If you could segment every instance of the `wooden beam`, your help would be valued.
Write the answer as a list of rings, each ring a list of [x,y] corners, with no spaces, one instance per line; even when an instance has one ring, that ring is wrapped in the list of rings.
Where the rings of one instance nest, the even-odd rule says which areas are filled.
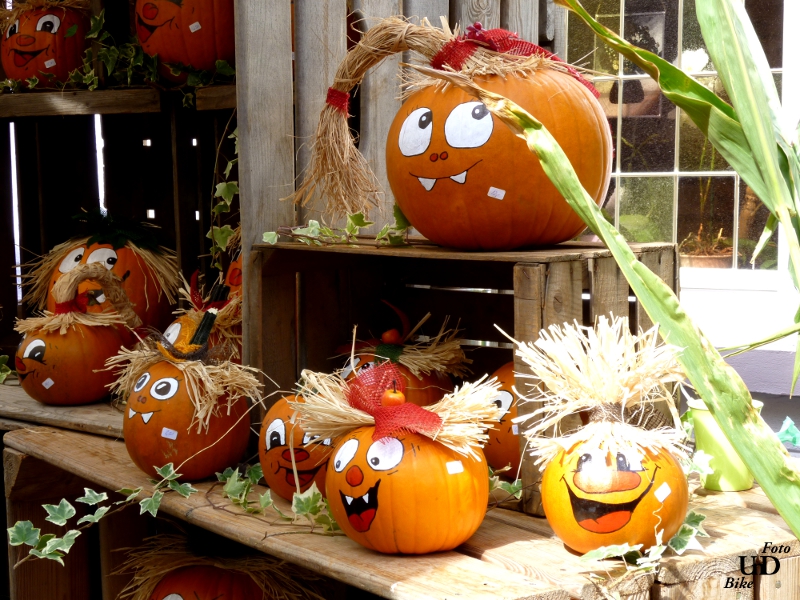
[[[95,91],[55,91],[27,92],[16,94],[0,94],[0,115],[7,117],[53,116],[62,115],[124,114],[159,112],[161,108],[160,91],[150,88],[136,89],[105,90]]]
[[[201,111],[212,110],[229,109],[236,108],[236,85],[216,85],[214,86],[201,87],[196,90],[196,110]]]

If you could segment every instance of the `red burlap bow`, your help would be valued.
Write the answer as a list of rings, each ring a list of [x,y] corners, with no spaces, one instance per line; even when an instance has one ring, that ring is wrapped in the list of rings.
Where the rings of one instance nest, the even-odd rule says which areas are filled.
[[[389,361],[380,365],[360,371],[358,376],[349,382],[347,400],[352,407],[366,412],[375,418],[375,431],[372,439],[377,440],[403,432],[419,433],[428,437],[434,437],[442,427],[442,419],[438,415],[417,405],[407,402],[398,406],[381,406],[381,398],[385,391],[395,389],[404,393],[406,386],[404,377],[396,366]]]
[[[86,313],[89,300],[89,296],[88,292],[79,293],[75,298],[68,301],[60,303],[56,303],[54,313],[55,315],[66,314],[74,312]]]
[[[349,93],[340,91],[333,88],[328,88],[327,94],[326,103],[330,105],[346,115],[348,115],[350,94]]]

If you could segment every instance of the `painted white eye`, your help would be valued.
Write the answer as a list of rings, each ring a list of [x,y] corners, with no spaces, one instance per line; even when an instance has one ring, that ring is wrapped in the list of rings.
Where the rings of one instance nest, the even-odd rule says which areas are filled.
[[[67,273],[76,267],[80,263],[83,258],[85,251],[84,246],[71,250],[59,265],[59,271],[62,273]]]
[[[402,442],[395,438],[384,438],[373,443],[367,451],[367,461],[371,468],[377,471],[385,471],[396,467],[402,460],[404,453],[404,448]]]
[[[184,600],[183,596],[177,593],[171,593],[163,598],[162,600]]]
[[[432,133],[432,122],[433,118],[431,109],[427,108],[418,108],[411,112],[404,122],[401,128],[398,142],[401,153],[405,156],[414,156],[424,153],[430,144]]]
[[[164,332],[164,336],[171,344],[175,344],[176,341],[180,333],[182,326],[180,322],[175,322],[170,325]]]
[[[624,452],[618,452],[616,456],[616,465],[617,471],[643,471],[642,462],[642,456],[636,449],[631,449]]]
[[[285,438],[286,440],[286,430],[284,421],[278,417],[268,425],[267,431],[265,436],[266,440],[266,449],[269,450],[275,447],[286,445]]]
[[[19,21],[18,19],[7,29],[6,34],[6,38],[8,39],[12,35],[16,34],[19,30]]]
[[[343,444],[335,455],[333,465],[336,472],[342,472],[351,461],[355,455],[359,447],[359,443],[357,439],[350,439]]]
[[[154,383],[150,390],[150,393],[152,397],[158,400],[166,400],[174,396],[177,392],[179,388],[179,381],[174,378],[162,378]]]
[[[134,392],[140,392],[146,385],[150,381],[151,377],[150,372],[146,372],[142,374],[136,382],[133,389]]]
[[[498,395],[494,397],[493,401],[502,412],[501,417],[506,415],[509,411],[513,401],[513,395],[507,391],[501,390]]]
[[[578,460],[576,468],[578,472],[588,469],[605,468],[606,453],[598,448],[591,448],[582,451],[581,455]]]
[[[44,357],[46,344],[43,340],[34,338],[26,348],[23,354],[23,358],[29,358],[42,363]]]
[[[448,144],[455,148],[475,148],[484,145],[492,135],[493,129],[493,119],[485,105],[480,102],[468,102],[456,106],[447,118],[445,125],[445,136]]]
[[[358,365],[361,363],[361,359],[356,356],[353,361],[349,361],[341,373],[341,378],[345,379],[350,376],[353,372],[357,370]]]
[[[60,18],[55,15],[48,14],[41,17],[38,22],[36,26],[36,31],[43,31],[48,32],[54,34],[58,31],[61,23]]]
[[[118,261],[117,254],[113,249],[107,248],[102,248],[94,251],[90,254],[87,260],[87,264],[98,263],[102,263],[107,270],[111,270]]]

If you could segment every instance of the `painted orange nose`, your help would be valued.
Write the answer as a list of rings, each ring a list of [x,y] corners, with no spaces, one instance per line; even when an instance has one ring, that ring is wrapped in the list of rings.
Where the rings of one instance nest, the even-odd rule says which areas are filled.
[[[24,363],[20,357],[16,355],[15,360],[15,366],[17,371],[20,372],[25,372],[27,369]]]
[[[350,468],[346,474],[346,480],[348,484],[354,487],[359,485],[363,482],[364,476],[362,470],[357,466],[355,465]]]
[[[147,402],[147,398],[143,396],[139,395],[137,399],[140,403],[145,403]]]
[[[19,46],[29,46],[35,42],[35,37],[28,35],[21,35],[17,37],[17,42]]]
[[[158,8],[154,3],[148,3],[143,6],[142,13],[146,19],[151,20],[156,18],[158,14]]]
[[[295,462],[302,462],[308,459],[310,455],[308,451],[301,449],[294,449]],[[287,449],[282,452],[282,457],[284,461],[291,462],[292,458],[290,449]]]

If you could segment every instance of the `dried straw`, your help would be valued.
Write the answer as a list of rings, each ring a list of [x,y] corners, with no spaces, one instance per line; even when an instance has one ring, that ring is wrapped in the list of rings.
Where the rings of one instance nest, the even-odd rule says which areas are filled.
[[[127,559],[113,574],[133,574],[133,578],[117,597],[124,600],[149,600],[161,579],[172,571],[185,567],[206,566],[239,572],[250,577],[263,592],[263,598],[280,600],[325,599],[320,593],[324,591],[318,576],[302,568],[262,553],[239,557],[220,557],[197,555],[185,537],[178,535],[158,535],[147,539],[140,546],[128,553]]]
[[[68,302],[76,297],[79,284],[83,281],[89,279],[96,281],[101,285],[104,294],[114,308],[114,312],[90,313],[72,312],[57,314],[45,311],[44,316],[31,318],[16,322],[15,329],[21,333],[36,331],[59,331],[63,336],[70,327],[77,325],[96,326],[126,325],[132,329],[141,326],[141,320],[134,311],[131,303],[121,286],[121,279],[99,263],[80,265],[58,279],[53,289],[53,296],[56,303]]]
[[[91,8],[90,0],[28,0],[22,3],[14,2],[10,10],[4,9],[0,9],[0,32],[5,32],[7,28],[19,19],[22,14],[28,11],[45,8],[55,8],[79,10],[88,14]]]
[[[501,384],[494,379],[487,381],[485,376],[478,381],[465,384],[450,394],[445,395],[438,403],[423,408],[441,416],[442,426],[432,439],[461,454],[477,457],[473,449],[482,447],[489,437],[485,432],[502,417],[499,407],[493,401],[499,390]],[[346,397],[348,385],[339,373],[325,374],[304,370],[299,383],[298,395],[303,397],[304,401],[289,401],[290,407],[300,415],[298,422],[308,434],[320,436],[316,440],[337,438],[359,427],[375,425],[374,417],[365,412],[351,407]]]
[[[302,183],[291,197],[295,203],[303,205],[313,204],[319,195],[324,198],[327,213],[335,217],[362,211],[367,214],[371,206],[377,206],[382,191],[367,161],[355,146],[355,140],[348,127],[347,116],[340,110],[326,103],[322,110],[314,142],[311,148],[311,159]],[[362,37],[360,42],[350,50],[338,68],[332,86],[334,90],[347,93],[360,84],[368,71],[388,56],[407,51],[414,53],[416,59],[426,64],[449,42],[457,37],[458,32],[451,32],[444,17],[441,29],[434,27],[424,18],[419,26],[400,17],[379,19]],[[541,68],[567,70],[567,65],[539,56],[516,56],[493,51],[480,45],[473,55],[466,60],[460,72],[470,78],[483,75],[529,75]],[[405,83],[416,90],[434,82],[433,78],[417,79]]]
[[[258,369],[225,361],[217,363],[175,359],[160,351],[156,341],[149,339],[143,341],[136,350],[121,349],[118,354],[109,358],[106,362],[106,369],[116,369],[119,378],[109,386],[114,393],[123,398],[129,397],[137,380],[142,373],[158,362],[167,361],[173,365],[183,374],[188,395],[195,409],[190,429],[197,423],[197,433],[207,430],[211,417],[218,415],[221,407],[225,405],[229,415],[232,404],[240,397],[251,398],[255,402],[262,402],[261,384],[256,375]],[[225,402],[218,402],[224,398]]]

